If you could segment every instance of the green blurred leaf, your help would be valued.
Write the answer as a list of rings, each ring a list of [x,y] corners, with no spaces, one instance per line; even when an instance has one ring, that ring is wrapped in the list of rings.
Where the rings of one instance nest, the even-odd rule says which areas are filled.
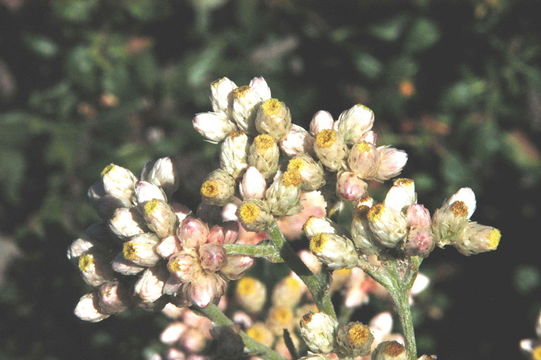
[[[381,72],[383,67],[381,63],[377,58],[372,55],[365,52],[358,52],[354,57],[355,64],[358,71],[367,77],[373,79],[379,76]]]
[[[26,34],[23,38],[26,45],[33,51],[38,55],[46,59],[54,57],[58,52],[58,47],[56,43],[51,39],[45,36],[38,35],[34,34]]]
[[[440,36],[440,32],[434,22],[426,18],[418,18],[413,24],[409,30],[405,40],[404,47],[406,51],[413,52],[418,52],[424,50],[432,45],[439,40]]]
[[[538,268],[530,265],[522,265],[517,267],[514,276],[514,285],[518,292],[524,295],[530,293],[538,288],[541,284],[541,274]]]
[[[370,34],[377,38],[381,40],[388,41],[393,41],[397,39],[402,33],[407,20],[406,16],[402,15],[398,15],[384,22],[373,25],[369,30]]]
[[[56,15],[66,20],[74,22],[85,22],[89,20],[92,16],[98,5],[99,1],[97,0],[53,0],[51,3],[52,8]]]

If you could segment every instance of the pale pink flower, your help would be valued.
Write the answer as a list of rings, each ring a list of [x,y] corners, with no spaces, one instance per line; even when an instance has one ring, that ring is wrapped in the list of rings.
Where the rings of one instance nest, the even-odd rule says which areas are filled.
[[[282,217],[278,221],[278,226],[286,238],[291,239],[295,239],[299,237],[303,234],[303,226],[308,219],[313,216],[316,217],[325,217],[327,204],[320,191],[312,191],[310,192],[301,192],[300,203],[303,208],[302,211],[294,215]]]

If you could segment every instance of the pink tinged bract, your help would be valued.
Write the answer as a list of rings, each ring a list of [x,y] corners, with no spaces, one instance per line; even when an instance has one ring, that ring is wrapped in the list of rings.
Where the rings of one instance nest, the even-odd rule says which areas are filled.
[[[236,280],[242,277],[245,271],[246,271],[252,266],[254,262],[253,258],[247,256],[237,255],[228,255],[226,259],[226,264],[219,270],[223,275],[230,280]]]
[[[178,237],[180,238],[182,247],[194,248],[205,243],[209,234],[209,230],[207,224],[201,220],[196,218],[188,217],[181,224],[178,230]]]

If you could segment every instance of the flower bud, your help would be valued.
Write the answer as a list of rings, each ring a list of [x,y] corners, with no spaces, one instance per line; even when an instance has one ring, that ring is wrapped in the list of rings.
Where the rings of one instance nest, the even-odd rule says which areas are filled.
[[[392,316],[390,312],[381,312],[373,317],[370,321],[369,325],[372,334],[376,343],[380,343],[383,338],[391,333],[393,326],[393,321]]]
[[[116,235],[121,238],[127,238],[145,233],[144,226],[144,221],[141,217],[137,212],[135,208],[118,208],[114,213],[112,218],[109,221],[109,226],[112,232]]]
[[[224,249],[222,245],[211,243],[200,245],[199,250],[199,255],[201,263],[202,268],[208,271],[213,272],[217,271],[225,264],[226,260],[226,254]]]
[[[373,236],[370,229],[367,216],[371,205],[371,201],[366,202],[362,202],[358,204],[354,212],[351,224],[351,236],[356,248],[363,254],[368,255],[372,255],[377,253],[379,249],[377,245],[373,241]]]
[[[394,180],[394,184],[391,188],[387,193],[384,203],[385,206],[389,208],[400,212],[406,207],[416,203],[417,199],[414,182],[413,180],[404,178]]]
[[[406,213],[406,217],[408,224],[408,226],[417,228],[421,228],[430,227],[431,223],[431,219],[429,210],[422,205],[418,204],[411,204],[407,209]]]
[[[377,174],[377,163],[378,161],[376,147],[375,149],[374,145],[367,142],[362,141],[354,145],[351,149],[348,159],[348,164],[350,169],[360,177],[364,179],[371,180],[375,178]]]
[[[257,131],[262,134],[268,134],[273,137],[277,141],[279,141],[285,137],[291,128],[291,116],[288,107],[282,102],[276,99],[272,98],[263,102],[262,102],[258,109],[255,122]]]
[[[128,298],[125,290],[122,286],[118,281],[103,283],[98,290],[98,306],[101,312],[108,314],[114,314],[122,312],[128,308]]]
[[[178,342],[188,329],[188,328],[184,323],[179,321],[175,321],[170,323],[162,332],[160,335],[160,341],[167,345],[172,345]]]
[[[190,249],[187,251],[183,251],[173,255],[169,259],[167,266],[169,272],[184,282],[188,282],[197,277],[200,272],[202,272],[197,256],[198,256],[194,249]]]
[[[178,238],[174,235],[166,238],[161,241],[155,248],[156,253],[162,258],[167,259],[172,255],[181,250],[180,242]]]
[[[194,248],[200,245],[205,243],[209,233],[208,225],[201,220],[196,218],[188,217],[183,221],[178,230],[178,236],[180,240],[181,244],[183,248]]]
[[[125,259],[122,253],[120,253],[112,260],[111,265],[113,271],[117,272],[123,275],[134,275],[142,272],[145,268]]]
[[[305,154],[300,154],[289,161],[287,169],[289,171],[294,171],[298,172],[302,180],[301,187],[302,191],[311,191],[316,190],[322,187],[325,183],[325,174],[322,166],[311,157]]]
[[[309,312],[303,316],[300,322],[300,332],[301,336],[310,350],[315,353],[329,353],[333,351],[335,344],[335,335],[338,324],[332,317],[322,312]]]
[[[192,211],[187,207],[179,203],[174,202],[170,204],[180,224],[187,216],[192,215]]]
[[[320,217],[316,217],[312,216],[306,222],[303,227],[304,232],[307,238],[310,238],[318,234],[323,233],[336,233],[336,230],[333,225],[331,220],[327,218]]]
[[[277,305],[286,306],[291,308],[295,308],[299,304],[302,297],[306,289],[306,288],[301,280],[295,276],[289,275],[278,282],[274,287],[272,293],[272,301],[273,305]]]
[[[300,200],[301,190],[300,192],[301,179],[300,175],[295,171],[286,171],[283,175],[274,181],[266,191],[266,198],[271,213],[277,216],[286,216],[295,214],[302,210],[300,204]]]
[[[374,338],[368,326],[365,325],[359,322],[350,322],[340,326],[337,331],[337,338],[338,352],[345,357],[352,357],[369,355]]]
[[[433,237],[432,231],[430,227],[425,227],[423,228],[410,228],[406,241],[404,245],[404,251],[407,256],[416,256],[427,257],[434,248],[435,244]]]
[[[435,211],[432,221],[432,229],[434,236],[434,240],[439,247],[443,247],[455,241],[455,239],[464,229],[468,225],[470,216],[473,214],[476,204],[474,192],[469,188],[462,188],[447,200],[442,207]]]
[[[148,201],[156,199],[157,200],[161,200],[167,202],[167,198],[163,190],[158,186],[148,182],[144,181],[139,181],[136,185],[135,190],[135,194],[138,204],[142,204]]]
[[[90,285],[95,287],[100,285],[105,282],[113,279],[113,275],[111,269],[107,260],[103,254],[95,250],[91,249],[78,258],[78,267],[85,282]]]
[[[346,144],[355,144],[363,140],[363,136],[372,128],[374,121],[374,114],[372,110],[365,106],[358,103],[351,108],[341,113],[334,127],[343,138]]]
[[[231,280],[236,280],[242,277],[247,270],[254,264],[254,259],[248,256],[236,255],[228,255],[226,258],[226,262],[219,271],[226,279]]]
[[[313,116],[310,125],[310,132],[314,137],[320,132],[324,130],[330,130],[334,128],[334,121],[332,116],[328,111],[320,110]]]
[[[271,91],[268,85],[263,77],[253,77],[250,82],[249,85],[258,95],[262,100],[263,101],[271,98]]]
[[[400,242],[404,240],[407,234],[407,224],[405,216],[400,212],[387,207],[383,204],[379,203],[370,208],[367,217],[370,229],[376,240],[382,245],[389,248],[395,248]]]
[[[375,180],[381,181],[385,181],[396,176],[400,174],[407,161],[408,157],[407,153],[401,150],[386,146],[381,146],[377,148],[377,155],[378,159],[377,168],[377,172]]]
[[[332,269],[337,269],[351,267],[355,266],[357,263],[357,254],[354,247],[353,242],[349,239],[336,234],[323,233],[313,236],[310,240],[310,249],[318,258],[322,262],[328,265]]]
[[[216,169],[207,176],[200,189],[200,193],[204,202],[210,205],[222,206],[228,203],[234,195],[235,188],[235,179],[228,174],[224,169]]]
[[[337,132],[331,129],[323,130],[317,133],[314,145],[314,150],[317,156],[325,167],[326,167],[331,171],[336,171],[342,168],[345,159],[347,155],[347,147]]]
[[[239,305],[248,312],[253,314],[258,313],[262,310],[265,304],[267,291],[265,286],[262,282],[255,278],[251,277],[244,277],[239,280],[235,289],[235,298]]]
[[[352,202],[358,201],[360,199],[365,195],[367,187],[367,183],[363,181],[361,177],[352,172],[341,172],[338,176],[336,187],[336,193],[344,200]]]
[[[196,114],[192,121],[194,129],[205,138],[208,142],[216,144],[224,140],[229,133],[237,130],[236,125],[228,119],[227,113],[223,112],[206,112]]]
[[[146,269],[141,276],[137,281],[134,286],[134,292],[142,301],[146,303],[150,303],[154,302],[159,299],[162,295],[162,291],[166,280],[167,280],[167,272],[163,266],[159,265],[154,267]]]
[[[132,237],[129,241],[124,242],[123,247],[123,254],[124,258],[140,266],[151,267],[157,264],[160,259],[159,255],[156,253],[155,249],[159,240],[155,234],[147,233]]]
[[[267,322],[268,326],[273,333],[281,337],[284,329],[292,330],[294,325],[294,315],[292,309],[288,307],[279,305],[277,306],[273,306],[269,309],[267,317]]]
[[[220,298],[224,293],[227,282],[223,277],[212,274],[201,273],[195,280],[182,286],[182,291],[187,299],[190,299],[193,303],[199,307],[206,307],[212,303],[217,303]]]
[[[500,231],[494,227],[482,225],[475,222],[470,222],[457,236],[455,241],[453,244],[458,251],[464,255],[468,256],[474,254],[495,250],[498,246],[501,236]]]
[[[100,217],[105,219],[110,218],[116,209],[122,207],[129,207],[132,205],[132,201],[131,197],[122,199],[113,196],[106,193],[102,182],[100,181],[91,186],[88,191],[87,194],[92,204],[97,211]]]
[[[106,193],[112,195],[112,196],[128,203],[132,202],[132,200],[134,193],[134,187],[137,180],[133,173],[127,169],[114,164],[110,164],[103,169],[101,173],[103,185],[103,187]]]
[[[82,237],[84,238],[79,238],[73,241],[69,247],[67,253],[67,258],[72,262],[78,262],[79,257],[83,255],[95,246],[94,240]]]
[[[74,314],[83,321],[96,322],[101,321],[111,316],[106,314],[102,313],[98,307],[98,297],[97,293],[93,292],[84,295],[81,297],[74,310]]]
[[[179,183],[179,178],[176,172],[175,165],[172,158],[168,157],[160,158],[153,162],[148,162],[144,167],[141,174],[141,179],[151,183],[163,189],[163,191],[169,196],[177,190]]]
[[[210,86],[211,90],[211,99],[212,107],[215,112],[228,112],[229,98],[232,91],[237,88],[237,85],[232,81],[226,77],[223,77],[213,82]]]
[[[242,180],[239,185],[239,190],[241,195],[243,199],[261,199],[265,196],[266,184],[265,177],[259,171],[256,167],[250,166],[246,171],[243,176]]]
[[[257,110],[257,105],[268,98],[262,98],[261,93],[262,87],[255,88],[251,86],[242,86],[233,90],[231,93],[232,98],[229,109],[231,115],[239,129],[247,133],[254,134],[255,132],[255,118]]]
[[[379,344],[376,348],[372,354],[372,359],[377,360],[408,360],[407,353],[403,345],[395,341],[386,341]]]
[[[249,231],[265,231],[269,225],[273,222],[274,218],[270,213],[270,211],[266,202],[259,200],[251,200],[245,201],[238,207],[236,214],[245,229]]]
[[[189,328],[181,339],[180,343],[187,351],[196,353],[201,352],[205,348],[207,340],[204,333],[200,330],[196,328]]]
[[[248,137],[245,132],[236,131],[229,134],[222,143],[220,155],[220,167],[228,174],[234,178],[238,178],[244,169],[248,168],[248,150],[249,148]]]
[[[274,334],[269,330],[268,326],[261,322],[257,322],[246,330],[246,334],[253,339],[262,344],[268,347],[272,346],[274,342]]]
[[[363,141],[371,144],[374,145],[376,144],[377,136],[376,132],[372,131],[367,131],[362,137],[361,141]]]
[[[303,128],[295,124],[292,124],[290,131],[287,133],[285,138],[280,141],[280,147],[283,152],[288,156],[293,156],[298,155],[302,153],[311,153],[313,149],[314,138]]]
[[[154,199],[147,202],[143,205],[143,213],[145,221],[149,229],[153,231],[160,238],[165,238],[174,234],[178,220],[170,205],[163,201]]]
[[[273,177],[277,173],[279,162],[279,149],[275,140],[269,135],[263,134],[255,137],[253,143],[250,147],[248,159],[249,165],[257,168],[266,179]]]
[[[455,210],[452,211],[457,213],[456,215],[466,216],[469,220],[476,209],[476,202],[475,195],[472,189],[467,187],[459,189],[455,194],[453,194],[446,203],[452,208],[454,203],[461,205]],[[464,214],[457,214],[461,209]]]

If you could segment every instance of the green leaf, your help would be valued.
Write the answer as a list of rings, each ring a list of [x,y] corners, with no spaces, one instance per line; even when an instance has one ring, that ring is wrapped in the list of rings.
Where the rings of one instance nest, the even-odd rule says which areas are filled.
[[[58,47],[54,41],[48,37],[34,34],[27,34],[23,36],[23,40],[27,46],[39,56],[46,59],[54,57],[58,52]]]
[[[384,22],[374,25],[369,29],[369,33],[375,37],[381,40],[388,41],[393,41],[397,39],[402,34],[406,21],[406,17],[402,15],[398,15]]]
[[[51,4],[52,8],[56,15],[69,21],[76,22],[86,22],[92,17],[93,13],[96,8],[98,4],[98,0],[54,0]]]
[[[375,57],[365,52],[358,52],[354,57],[355,64],[358,71],[367,77],[373,79],[380,75],[382,69],[382,65],[380,61]]]
[[[425,18],[419,18],[414,22],[409,31],[406,38],[405,43],[405,47],[406,51],[413,52],[418,52],[424,50],[432,45],[439,40],[440,36],[440,32],[436,26],[432,21]]]

